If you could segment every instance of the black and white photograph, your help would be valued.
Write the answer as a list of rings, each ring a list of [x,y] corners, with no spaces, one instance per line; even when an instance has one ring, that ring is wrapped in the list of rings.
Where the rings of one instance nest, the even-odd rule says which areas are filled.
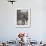
[[[30,9],[28,8],[20,8],[15,11],[17,11],[16,14],[17,12],[16,16],[17,14],[16,21],[16,26],[19,27],[29,27],[30,25],[30,20],[31,22],[30,18],[31,14],[30,16]]]

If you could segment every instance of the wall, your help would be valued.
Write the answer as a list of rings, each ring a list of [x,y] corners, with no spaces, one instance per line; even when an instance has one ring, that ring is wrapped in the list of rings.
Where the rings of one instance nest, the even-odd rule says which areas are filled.
[[[18,32],[25,32],[30,34],[32,36],[29,36],[33,39],[38,41],[43,40],[43,41],[46,40],[46,35],[45,37],[46,33],[46,20],[45,22],[46,18],[46,5],[45,7],[46,3],[45,4],[46,1],[44,0],[17,0],[16,4],[15,2],[13,6],[11,3],[7,2],[7,0],[0,0],[0,40],[12,40],[10,39],[14,40],[17,36]],[[15,23],[16,23],[15,19],[16,21],[16,8],[31,8],[31,17],[32,23],[31,27],[33,28],[25,28],[27,29],[23,28],[16,28]]]

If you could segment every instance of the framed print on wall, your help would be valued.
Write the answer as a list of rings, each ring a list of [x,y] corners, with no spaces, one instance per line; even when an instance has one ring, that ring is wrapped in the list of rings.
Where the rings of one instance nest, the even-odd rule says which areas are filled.
[[[29,8],[17,8],[16,11],[16,27],[30,27],[31,23],[31,14],[30,10],[32,9]]]

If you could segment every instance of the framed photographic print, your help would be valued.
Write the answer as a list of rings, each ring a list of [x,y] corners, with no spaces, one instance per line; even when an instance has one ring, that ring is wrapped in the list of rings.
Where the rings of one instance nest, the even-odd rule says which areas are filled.
[[[30,27],[31,21],[31,14],[30,10],[32,9],[29,8],[17,8],[16,11],[16,27]]]

